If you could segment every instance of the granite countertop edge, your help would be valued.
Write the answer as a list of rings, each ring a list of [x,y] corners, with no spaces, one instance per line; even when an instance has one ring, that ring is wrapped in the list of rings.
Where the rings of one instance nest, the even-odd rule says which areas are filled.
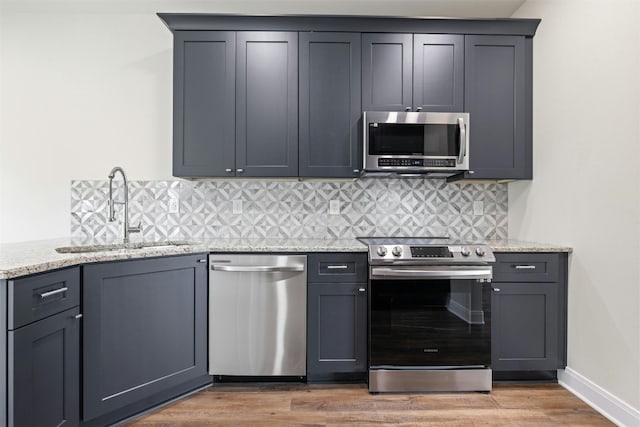
[[[58,253],[54,249],[70,245],[69,238],[0,244],[0,279],[9,279],[82,264],[154,257],[212,252],[336,252],[367,253],[367,246],[355,239],[224,239],[183,242],[180,245],[131,249],[123,249],[76,253]],[[483,242],[489,245],[496,252],[572,252],[572,247],[507,239],[508,240],[487,240]]]

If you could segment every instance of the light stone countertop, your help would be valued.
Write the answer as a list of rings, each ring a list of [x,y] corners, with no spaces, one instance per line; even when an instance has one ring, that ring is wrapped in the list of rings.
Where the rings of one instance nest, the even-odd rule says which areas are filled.
[[[208,248],[210,252],[367,252],[368,247],[354,238],[344,239],[316,239],[294,238],[283,239],[275,238],[249,238],[245,239],[217,239],[205,241],[204,245]]]
[[[53,239],[0,244],[0,279],[7,279],[75,265],[98,262],[161,256],[205,252],[209,251],[206,247],[200,244],[173,246],[164,246],[135,249],[117,249],[78,253],[59,253],[55,251],[58,247],[77,246],[67,238]]]
[[[573,253],[573,247],[552,244],[526,241],[511,239],[507,239],[505,240],[490,240],[480,241],[477,243],[485,243],[491,247],[494,252],[562,252]]]
[[[367,252],[367,246],[355,239],[304,239],[300,238],[282,239],[265,238],[261,239],[218,239],[199,242],[192,241],[187,244],[183,242],[179,245],[124,249],[117,249],[78,253],[58,253],[55,249],[61,247],[92,244],[85,242],[74,242],[67,238],[42,240],[0,244],[0,279],[8,279],[80,264],[140,258],[207,252]],[[489,245],[497,252],[573,252],[570,247],[513,240],[488,240],[484,242]]]

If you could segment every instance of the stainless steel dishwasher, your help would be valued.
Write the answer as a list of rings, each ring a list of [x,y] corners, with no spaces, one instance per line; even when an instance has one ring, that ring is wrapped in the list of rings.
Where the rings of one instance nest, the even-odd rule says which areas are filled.
[[[209,254],[210,271],[209,278],[209,374],[219,376],[262,376],[299,377],[306,376],[306,298],[307,292],[306,255],[245,255]]]

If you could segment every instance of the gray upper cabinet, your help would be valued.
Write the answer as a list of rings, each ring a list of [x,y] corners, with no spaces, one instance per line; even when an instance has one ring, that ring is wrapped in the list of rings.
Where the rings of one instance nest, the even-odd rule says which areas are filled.
[[[173,176],[196,178],[200,177],[267,176],[285,177],[298,175],[298,47],[297,32],[176,31],[174,39],[174,139]]]
[[[308,16],[239,16],[212,14],[158,14],[175,36],[174,75],[174,176],[186,177],[357,177],[360,167],[360,115],[362,111],[470,112],[470,171],[447,179],[515,180],[532,178],[532,40],[540,20],[528,19],[475,20]],[[358,76],[358,54],[361,71]]]
[[[450,112],[463,111],[464,93],[464,36],[452,34],[373,34],[367,33],[362,35],[363,51],[363,111],[437,111]]]
[[[531,100],[531,38],[527,39],[523,36],[477,36],[465,36],[465,110],[470,113],[470,172],[464,177],[480,179],[532,179]]]
[[[181,31],[174,34],[174,115],[173,176],[185,177],[233,176],[235,169],[235,33],[226,31]]]
[[[464,36],[448,34],[414,34],[413,63],[413,111],[464,112]]]
[[[413,38],[412,34],[368,33],[362,33],[362,111],[404,111],[413,107],[412,94],[412,83],[413,79],[412,72],[412,44]]]
[[[298,34],[294,32],[238,32],[237,36],[236,105],[236,175],[254,177],[294,177],[298,174]]]
[[[339,33],[305,32],[299,35],[300,48],[299,65],[300,80],[299,107],[299,177],[354,177],[359,175],[362,160],[360,123],[361,109],[361,33]]]

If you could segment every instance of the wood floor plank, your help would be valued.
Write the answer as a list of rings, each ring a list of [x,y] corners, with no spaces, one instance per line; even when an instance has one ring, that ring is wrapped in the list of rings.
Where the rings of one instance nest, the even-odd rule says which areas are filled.
[[[558,384],[512,385],[496,385],[491,393],[452,393],[370,394],[364,384],[332,385],[281,384],[223,384],[209,388],[128,423],[128,427],[189,427],[237,425],[244,426],[439,426],[473,427],[488,426],[526,427],[532,426],[613,426],[609,421]]]

